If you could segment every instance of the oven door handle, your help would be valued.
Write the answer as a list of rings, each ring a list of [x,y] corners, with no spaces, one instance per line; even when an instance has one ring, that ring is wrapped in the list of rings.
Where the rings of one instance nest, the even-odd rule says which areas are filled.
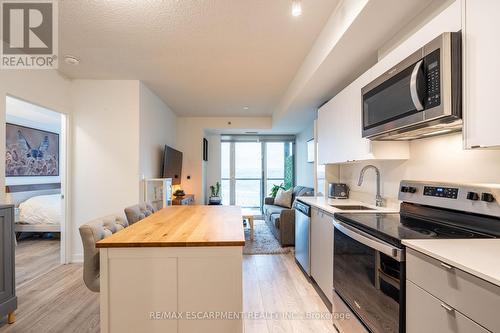
[[[416,63],[411,75],[410,84],[410,92],[412,101],[415,106],[417,111],[420,111],[424,110],[421,100],[418,93],[417,86],[417,82],[419,71],[423,63],[423,60],[420,60],[420,61]]]
[[[405,261],[405,257],[404,252],[402,249],[395,247],[372,236],[362,231],[344,223],[336,221],[334,221],[334,225],[336,229],[344,234],[349,237],[373,249],[385,254],[399,262]]]

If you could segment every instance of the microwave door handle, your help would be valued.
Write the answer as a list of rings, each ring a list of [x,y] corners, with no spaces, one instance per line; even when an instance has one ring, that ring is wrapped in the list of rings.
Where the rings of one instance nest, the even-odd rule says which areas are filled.
[[[348,237],[355,240],[360,243],[364,245],[387,255],[391,257],[399,262],[402,262],[406,259],[402,250],[380,240],[362,231],[341,222],[335,221],[334,222],[335,229],[341,232]]]
[[[417,90],[417,82],[419,71],[423,63],[423,60],[420,60],[420,61],[416,63],[411,75],[410,84],[410,90],[411,98],[415,106],[417,111],[421,111],[424,110],[422,103]]]

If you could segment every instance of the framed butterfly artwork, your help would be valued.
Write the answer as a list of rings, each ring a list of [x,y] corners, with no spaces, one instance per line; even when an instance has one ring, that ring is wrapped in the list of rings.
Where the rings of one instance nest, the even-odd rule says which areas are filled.
[[[5,163],[6,177],[47,176],[59,176],[59,134],[38,129],[7,123],[6,126],[6,158]]]

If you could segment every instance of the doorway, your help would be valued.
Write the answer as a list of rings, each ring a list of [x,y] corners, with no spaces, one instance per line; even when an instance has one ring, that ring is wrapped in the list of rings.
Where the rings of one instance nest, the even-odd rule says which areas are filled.
[[[67,262],[68,237],[67,232],[67,203],[65,195],[67,187],[67,124],[68,120],[65,114],[44,107],[12,96],[7,96],[5,102],[6,109],[5,122],[6,148],[5,159],[5,201],[15,206],[15,217],[14,230],[16,234],[16,287],[20,286]]]

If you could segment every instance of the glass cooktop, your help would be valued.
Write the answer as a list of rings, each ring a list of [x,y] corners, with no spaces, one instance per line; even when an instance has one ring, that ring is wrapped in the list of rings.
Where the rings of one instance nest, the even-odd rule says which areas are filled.
[[[338,213],[334,216],[339,222],[343,222],[360,229],[372,235],[398,247],[402,247],[401,240],[406,239],[442,239],[446,238],[451,239],[474,238],[493,238],[494,236],[462,228],[439,223],[422,220],[409,217],[403,216],[398,213],[378,213],[374,214],[368,213]]]

